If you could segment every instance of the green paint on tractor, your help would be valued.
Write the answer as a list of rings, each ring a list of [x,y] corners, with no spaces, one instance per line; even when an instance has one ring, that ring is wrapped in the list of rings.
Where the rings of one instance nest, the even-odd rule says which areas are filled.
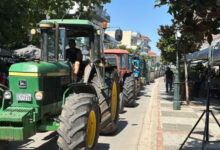
[[[0,140],[23,140],[35,134],[37,129],[36,126],[40,126],[44,122],[39,121],[47,115],[53,114],[58,114],[61,112],[61,108],[63,97],[62,93],[65,89],[70,77],[70,70],[68,64],[60,62],[27,62],[23,63],[18,63],[11,66],[9,70],[9,82],[10,90],[12,93],[11,105],[0,111]],[[44,95],[43,100],[38,101],[35,97],[35,92],[39,91],[43,91]],[[18,94],[26,94],[30,95],[30,101],[19,100]],[[50,122],[48,127],[44,123],[45,129],[57,129],[57,124],[51,124]],[[20,81],[26,84],[24,85],[20,85]],[[59,88],[55,87],[59,84]],[[48,88],[48,86],[52,86],[52,88]],[[56,93],[56,95],[52,94]]]
[[[39,23],[53,23],[53,25],[56,21],[58,24],[66,24],[81,25],[86,25],[93,26],[95,25],[91,22],[87,20],[72,19],[50,19],[48,20],[43,20]]]

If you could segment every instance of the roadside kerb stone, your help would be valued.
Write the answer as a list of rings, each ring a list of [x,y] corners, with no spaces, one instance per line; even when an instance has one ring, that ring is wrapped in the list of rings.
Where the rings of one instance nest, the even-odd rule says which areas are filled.
[[[150,101],[149,106],[147,109],[146,115],[144,119],[144,122],[142,127],[142,131],[143,131],[141,135],[140,136],[138,147],[138,150],[156,150],[157,148],[157,131],[158,123],[157,100],[157,95],[159,95],[159,90],[158,92],[159,86],[159,80],[156,80],[156,84],[154,86],[152,90],[154,92],[152,92]]]

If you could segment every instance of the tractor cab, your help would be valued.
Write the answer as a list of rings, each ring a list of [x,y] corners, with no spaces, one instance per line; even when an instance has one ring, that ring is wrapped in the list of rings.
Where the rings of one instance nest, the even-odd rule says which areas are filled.
[[[77,81],[80,81],[85,83],[88,82],[88,76],[82,80],[85,74],[85,69],[87,66],[87,70],[97,64],[104,62],[99,61],[103,59],[102,51],[102,44],[100,44],[102,39],[102,35],[103,29],[96,25],[86,20],[44,20],[40,22],[40,27],[44,23],[50,23],[54,24],[54,23],[58,24],[58,29],[59,31],[56,36],[56,32],[54,28],[47,30],[41,29],[44,39],[42,45],[43,54],[41,59],[44,61],[62,62],[72,66],[69,73],[73,75],[74,65],[75,62],[71,62],[70,58],[76,58],[77,53],[76,50],[71,53],[66,52],[69,51],[73,51],[70,47],[70,41],[74,41],[75,45],[75,49],[77,49],[81,54],[79,72],[77,75],[78,79]],[[102,71],[99,76],[104,76]],[[88,66],[88,64],[92,64],[93,66]],[[55,37],[57,39],[57,43],[56,41]]]
[[[107,60],[111,65],[115,65],[117,68],[117,70],[119,74],[120,80],[121,78],[123,82],[123,76],[124,78],[125,74],[129,74],[130,72],[128,61],[128,53],[129,55],[128,51],[119,49],[105,49],[104,51],[105,57]]]

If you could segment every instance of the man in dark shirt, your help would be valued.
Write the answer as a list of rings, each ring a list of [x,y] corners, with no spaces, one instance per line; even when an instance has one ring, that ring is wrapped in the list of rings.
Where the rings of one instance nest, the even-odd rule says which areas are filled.
[[[69,46],[70,48],[66,50],[66,58],[72,63],[73,77],[72,77],[74,81],[77,81],[77,76],[79,72],[80,66],[81,61],[82,63],[82,54],[79,48],[78,50],[76,47],[76,44],[74,39],[70,39],[69,42]]]
[[[166,87],[166,91],[168,94],[168,85],[170,88],[170,93],[172,89],[173,75],[173,73],[168,66],[167,69],[165,73]]]

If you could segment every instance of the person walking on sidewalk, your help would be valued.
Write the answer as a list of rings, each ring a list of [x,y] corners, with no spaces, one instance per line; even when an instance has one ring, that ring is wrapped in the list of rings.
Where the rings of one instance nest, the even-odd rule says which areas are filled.
[[[170,87],[170,91],[169,89],[170,93],[172,89],[173,77],[173,73],[168,66],[167,69],[165,73],[164,79],[166,82],[166,91],[168,94],[168,87]]]

